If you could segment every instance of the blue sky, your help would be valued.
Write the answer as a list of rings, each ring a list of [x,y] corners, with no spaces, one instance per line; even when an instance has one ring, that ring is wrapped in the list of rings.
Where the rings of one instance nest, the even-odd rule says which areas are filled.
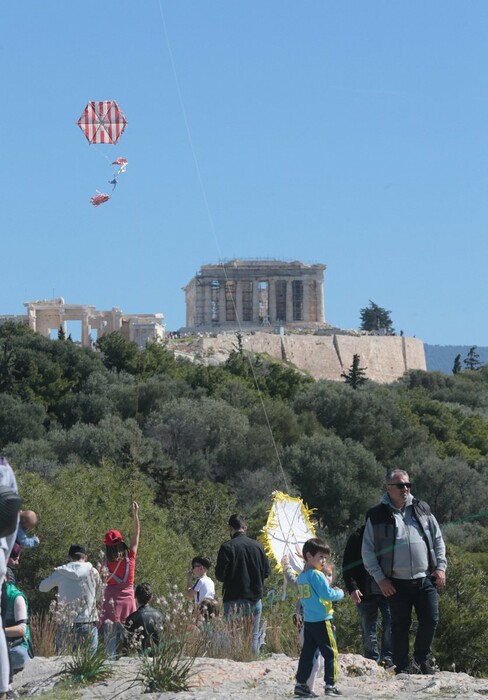
[[[488,345],[486,274],[488,254],[488,52],[486,38],[487,0],[456,1],[446,0],[335,0],[245,0],[120,0],[116,3],[77,3],[72,0],[19,0],[0,7],[0,61],[1,71],[0,228],[2,239],[2,286],[0,313],[23,313],[23,301],[63,296],[67,302],[92,304],[103,310],[117,305],[127,312],[164,312],[168,330],[184,325],[184,287],[201,265],[225,258],[278,258],[326,263],[325,306],[327,321],[343,328],[358,327],[360,310],[370,299],[391,310],[395,328],[430,343]],[[88,100],[116,99],[127,117],[128,127],[117,146],[89,146],[76,123]],[[88,201],[97,189],[110,191],[111,160],[124,155],[130,163],[110,202],[94,209]]]

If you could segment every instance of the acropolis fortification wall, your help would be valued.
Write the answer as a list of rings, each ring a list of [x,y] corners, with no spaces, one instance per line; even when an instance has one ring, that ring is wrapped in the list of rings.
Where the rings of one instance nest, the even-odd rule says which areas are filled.
[[[360,366],[366,368],[366,376],[377,383],[387,383],[395,381],[403,375],[405,371],[413,369],[426,370],[426,363],[423,342],[416,338],[400,336],[360,335],[348,334],[310,335],[288,334],[282,335],[257,331],[256,333],[243,334],[242,340],[243,348],[256,353],[264,353],[290,362],[316,379],[341,380],[341,373],[348,370],[356,353],[360,356]],[[233,333],[219,334],[215,337],[200,337],[191,341],[185,349],[185,343],[169,344],[180,354],[198,355],[206,364],[219,364],[227,358],[230,352],[236,349],[236,335]]]

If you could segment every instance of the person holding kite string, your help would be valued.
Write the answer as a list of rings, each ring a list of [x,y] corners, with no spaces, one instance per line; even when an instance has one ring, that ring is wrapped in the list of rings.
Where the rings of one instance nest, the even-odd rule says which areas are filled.
[[[104,541],[106,552],[102,572],[102,578],[107,577],[100,623],[103,629],[108,657],[115,658],[117,638],[124,639],[123,624],[131,613],[135,612],[136,608],[134,596],[134,582],[136,558],[140,536],[139,507],[135,500],[132,504],[132,517],[133,521],[132,534],[129,546],[123,541],[121,533],[117,530],[110,530],[105,534]]]
[[[313,666],[314,658],[318,648],[325,660],[324,668],[325,696],[343,695],[336,685],[338,674],[338,653],[332,619],[332,602],[344,598],[343,590],[331,586],[321,569],[325,562],[329,548],[323,541],[317,538],[312,538],[303,545],[303,555],[305,562],[304,570],[297,578],[298,592],[303,609],[304,623],[304,641],[299,661],[294,692],[296,696],[304,698],[318,697],[307,685],[307,680],[310,676]]]
[[[309,689],[313,693],[315,689],[315,682],[320,673],[324,671],[324,658],[317,648],[314,659],[312,670],[307,682]],[[297,588],[297,581],[298,575],[290,564],[286,554],[281,562],[285,578],[287,582]],[[299,631],[300,647],[303,647],[304,638],[303,617],[303,606],[298,598],[294,619],[294,623]],[[334,576],[334,565],[325,560],[320,570],[326,577],[331,586]],[[330,550],[327,545],[328,551],[325,556],[330,557]],[[331,613],[333,612],[331,606]]]

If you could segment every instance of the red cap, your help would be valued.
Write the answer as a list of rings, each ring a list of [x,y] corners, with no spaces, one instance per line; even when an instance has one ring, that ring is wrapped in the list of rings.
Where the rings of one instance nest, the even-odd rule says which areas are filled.
[[[116,530],[109,530],[105,535],[103,540],[104,544],[108,546],[120,544],[123,540],[122,536],[120,532]]]

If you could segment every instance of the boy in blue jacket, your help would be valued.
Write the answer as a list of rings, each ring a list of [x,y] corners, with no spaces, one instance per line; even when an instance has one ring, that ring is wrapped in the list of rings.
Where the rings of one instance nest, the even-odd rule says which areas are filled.
[[[317,538],[311,538],[303,546],[304,570],[299,575],[297,579],[299,597],[303,608],[304,626],[304,641],[299,661],[296,679],[295,696],[306,698],[319,697],[312,692],[307,684],[313,665],[316,652],[319,648],[325,662],[324,667],[325,696],[343,695],[336,686],[338,674],[338,654],[332,622],[332,602],[343,599],[344,594],[341,589],[330,586],[328,580],[321,570],[329,551],[328,546],[321,540]]]

